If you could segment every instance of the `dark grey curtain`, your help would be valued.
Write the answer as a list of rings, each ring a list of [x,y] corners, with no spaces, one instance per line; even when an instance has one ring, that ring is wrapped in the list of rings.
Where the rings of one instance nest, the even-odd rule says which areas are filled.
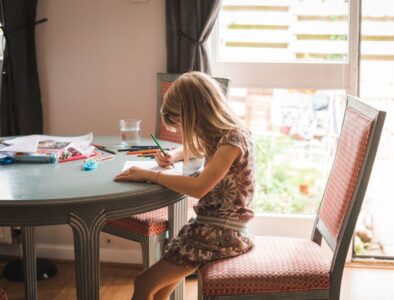
[[[170,73],[183,73],[189,71],[201,71],[210,74],[210,68],[206,50],[204,45],[211,32],[220,9],[221,0],[166,0],[166,25],[167,47],[167,71]]]
[[[36,12],[37,0],[0,0],[0,19],[5,39],[5,48],[1,89],[0,112],[0,135],[4,136],[42,133],[43,127],[41,97],[37,69],[35,45],[35,34]]]

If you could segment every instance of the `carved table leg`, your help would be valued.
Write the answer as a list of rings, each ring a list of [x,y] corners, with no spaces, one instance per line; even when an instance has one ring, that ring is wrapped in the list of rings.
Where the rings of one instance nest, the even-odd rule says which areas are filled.
[[[187,221],[187,195],[182,200],[177,202],[174,204],[169,206],[168,212],[169,220],[169,236],[170,240],[177,235],[179,231],[182,227]],[[185,280],[183,279],[178,285],[175,290],[170,299],[173,300],[184,300],[185,291],[184,286],[185,288]]]
[[[77,300],[98,300],[100,296],[100,278],[99,245],[99,240],[100,232],[106,221],[106,217],[104,212],[100,212],[96,214],[90,210],[86,209],[82,212],[70,213],[70,225],[73,229],[74,241],[75,263],[77,294]]]

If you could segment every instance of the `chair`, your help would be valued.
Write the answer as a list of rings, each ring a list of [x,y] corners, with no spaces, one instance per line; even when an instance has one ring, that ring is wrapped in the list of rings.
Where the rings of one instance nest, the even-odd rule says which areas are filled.
[[[157,210],[125,218],[112,220],[108,220],[103,229],[104,232],[130,240],[139,242],[141,246],[143,262],[143,270],[154,264],[162,255],[162,247],[168,238],[168,209],[166,207]],[[178,143],[182,143],[182,136],[178,133],[174,133],[166,129],[160,118],[160,109],[164,95],[170,86],[181,74],[175,74],[157,73],[157,111],[156,134],[160,139]],[[227,98],[230,80],[225,78],[215,78],[221,85]],[[189,219],[194,213],[192,206],[197,200],[189,197],[188,204],[188,211]]]
[[[348,96],[345,114],[336,154],[320,207],[316,217],[312,233],[311,239],[303,239],[286,237],[262,236],[256,238],[256,246],[245,254],[237,257],[215,261],[207,264],[199,270],[199,297],[204,300],[235,299],[321,299],[339,300],[341,283],[346,258],[355,226],[367,187],[374,161],[385,117],[385,112],[379,111],[363,103],[358,99]],[[321,246],[323,236],[329,247],[325,248]]]
[[[8,300],[7,294],[6,294],[4,290],[0,289],[0,300]]]

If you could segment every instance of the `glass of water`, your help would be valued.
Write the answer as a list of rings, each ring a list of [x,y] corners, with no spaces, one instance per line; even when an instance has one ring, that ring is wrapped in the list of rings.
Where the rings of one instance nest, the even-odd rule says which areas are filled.
[[[120,131],[121,143],[125,145],[130,145],[134,143],[138,143],[141,133],[141,127],[140,129],[141,120],[135,119],[121,119],[120,122]]]

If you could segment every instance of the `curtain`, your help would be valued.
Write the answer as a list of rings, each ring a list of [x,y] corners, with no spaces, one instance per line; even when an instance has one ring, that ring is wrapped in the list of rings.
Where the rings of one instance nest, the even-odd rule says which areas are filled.
[[[210,74],[210,68],[208,58],[204,44],[209,36],[213,27],[220,9],[221,0],[166,0],[166,17],[167,71],[170,73],[183,73],[189,71],[201,71]]]
[[[4,136],[42,133],[43,127],[41,97],[37,68],[35,45],[35,24],[37,0],[0,0],[0,21],[2,26],[5,42],[5,47],[1,88],[0,111],[0,135]]]

